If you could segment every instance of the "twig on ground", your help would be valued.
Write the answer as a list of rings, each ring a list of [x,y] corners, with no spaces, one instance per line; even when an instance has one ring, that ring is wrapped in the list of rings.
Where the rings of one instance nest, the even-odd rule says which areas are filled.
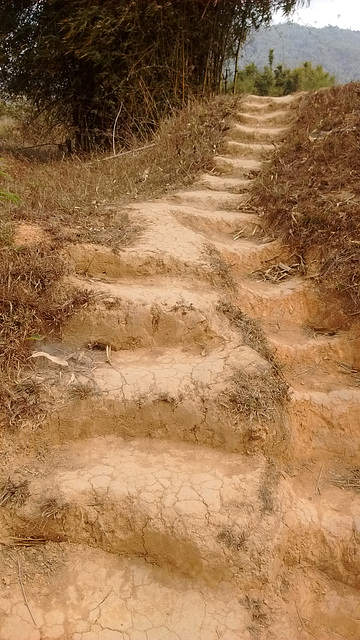
[[[115,135],[117,123],[123,107],[123,101],[120,106],[119,110],[116,116],[113,127],[112,138],[113,155],[116,156],[115,141]]]
[[[325,463],[323,462],[321,466],[315,489],[315,493],[316,493],[320,495],[321,493],[320,488],[320,484],[323,472],[324,466]]]
[[[116,158],[130,154],[134,154],[140,151],[141,151],[152,148],[152,147],[156,146],[157,143],[151,143],[151,144],[140,147],[130,150],[121,152],[115,155],[104,157],[106,158],[101,158],[86,164],[86,166],[88,166],[94,164],[98,162],[109,160],[112,160]]]
[[[21,589],[24,601],[24,603],[27,608],[29,612],[29,614],[35,627],[37,627],[37,625],[33,615],[30,608],[26,595],[24,588],[22,577],[20,561],[18,557],[17,557],[16,561],[13,557],[14,556],[10,556],[13,561],[17,566],[18,570],[18,576]]]

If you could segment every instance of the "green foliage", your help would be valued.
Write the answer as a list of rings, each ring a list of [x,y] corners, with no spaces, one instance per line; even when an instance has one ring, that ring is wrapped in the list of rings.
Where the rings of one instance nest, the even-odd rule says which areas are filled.
[[[301,66],[291,70],[279,64],[275,69],[272,68],[273,58],[271,49],[269,55],[269,66],[265,66],[261,72],[253,62],[237,73],[236,93],[250,93],[263,96],[280,96],[287,95],[294,92],[304,90],[304,91],[318,89],[324,87],[329,87],[335,85],[335,78],[323,70],[322,66],[313,67],[311,62],[305,62]]]
[[[51,112],[56,122],[65,123],[71,128],[78,147],[86,150],[96,146],[110,144],[115,117],[123,141],[130,132],[146,136],[174,106],[184,105],[192,94],[205,91],[215,92],[220,85],[224,60],[244,39],[249,30],[269,22],[273,10],[281,8],[288,13],[300,0],[134,0],[130,3],[126,0],[42,0],[9,0],[0,10],[0,87],[11,96],[25,96],[41,111]]]

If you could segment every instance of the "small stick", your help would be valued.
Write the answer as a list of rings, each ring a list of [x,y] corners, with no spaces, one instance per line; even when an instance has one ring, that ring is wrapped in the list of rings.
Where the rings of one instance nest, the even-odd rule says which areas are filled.
[[[315,489],[315,493],[321,495],[320,487],[320,483],[325,463],[323,462],[321,466],[321,467],[318,478],[317,483]]]
[[[151,143],[151,144],[136,148],[137,149],[130,150],[123,152],[121,152],[115,155],[104,158],[102,159],[105,160],[109,160],[123,156],[129,154],[136,153],[139,151],[145,150],[153,147],[156,146],[156,143]]]
[[[112,143],[113,149],[113,155],[116,156],[115,139],[115,135],[117,123],[123,107],[123,101],[120,106],[120,108],[116,116],[113,127]]]
[[[304,624],[303,619],[300,614],[299,611],[296,601],[294,601],[295,606],[298,617],[302,628],[305,633],[309,633],[311,635],[316,638],[316,637],[310,630],[306,629],[306,628]]]
[[[106,345],[106,362],[112,365],[111,358],[111,345]]]
[[[24,601],[25,604],[27,608],[33,623],[36,628],[38,626],[37,625],[32,613],[26,596],[22,579],[21,569],[20,562],[18,556],[16,561],[12,556],[10,556],[14,562],[18,567],[18,576]]]
[[[87,164],[86,166],[92,165],[96,162],[103,161],[112,160],[119,157],[130,154],[134,154],[140,151],[148,149],[153,147],[157,145],[157,143],[151,143],[151,144],[136,148],[136,149],[126,151],[118,153],[118,154],[99,159],[88,163]]]

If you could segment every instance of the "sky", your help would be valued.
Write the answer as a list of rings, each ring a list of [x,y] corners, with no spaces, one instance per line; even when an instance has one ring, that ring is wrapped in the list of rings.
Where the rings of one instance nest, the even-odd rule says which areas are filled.
[[[330,25],[337,26],[344,29],[360,30],[360,0],[311,0],[310,6],[298,9],[291,15],[290,20],[298,24],[312,26],[320,28]],[[281,13],[274,17],[274,23],[284,22],[284,18]]]

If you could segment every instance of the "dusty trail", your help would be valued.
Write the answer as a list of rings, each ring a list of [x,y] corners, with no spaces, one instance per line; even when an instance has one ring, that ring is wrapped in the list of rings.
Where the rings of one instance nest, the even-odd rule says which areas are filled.
[[[192,190],[180,191],[164,200],[135,204],[130,215],[145,229],[137,244],[118,253],[99,245],[73,245],[69,251],[76,284],[94,292],[97,304],[73,317],[64,330],[62,343],[43,347],[69,364],[60,368],[44,361],[37,368],[37,381],[46,387],[55,409],[40,431],[28,433],[29,460],[14,475],[29,488],[21,503],[9,500],[1,512],[5,542],[17,537],[27,546],[9,550],[4,543],[0,589],[0,640],[270,640],[357,640],[360,636],[360,503],[356,492],[338,487],[332,481],[346,470],[359,468],[360,388],[340,371],[338,362],[354,364],[359,340],[355,330],[348,330],[340,311],[324,303],[309,281],[294,276],[277,285],[254,278],[251,273],[274,261],[287,259],[286,247],[264,235],[261,218],[245,210],[250,181],[285,133],[293,99],[246,98],[228,135],[227,153],[216,159],[216,174],[202,175]],[[272,364],[262,348],[256,349],[223,310],[231,305],[259,322],[290,386],[290,401],[263,420],[239,412],[231,399],[234,373],[251,381],[274,377]]]

